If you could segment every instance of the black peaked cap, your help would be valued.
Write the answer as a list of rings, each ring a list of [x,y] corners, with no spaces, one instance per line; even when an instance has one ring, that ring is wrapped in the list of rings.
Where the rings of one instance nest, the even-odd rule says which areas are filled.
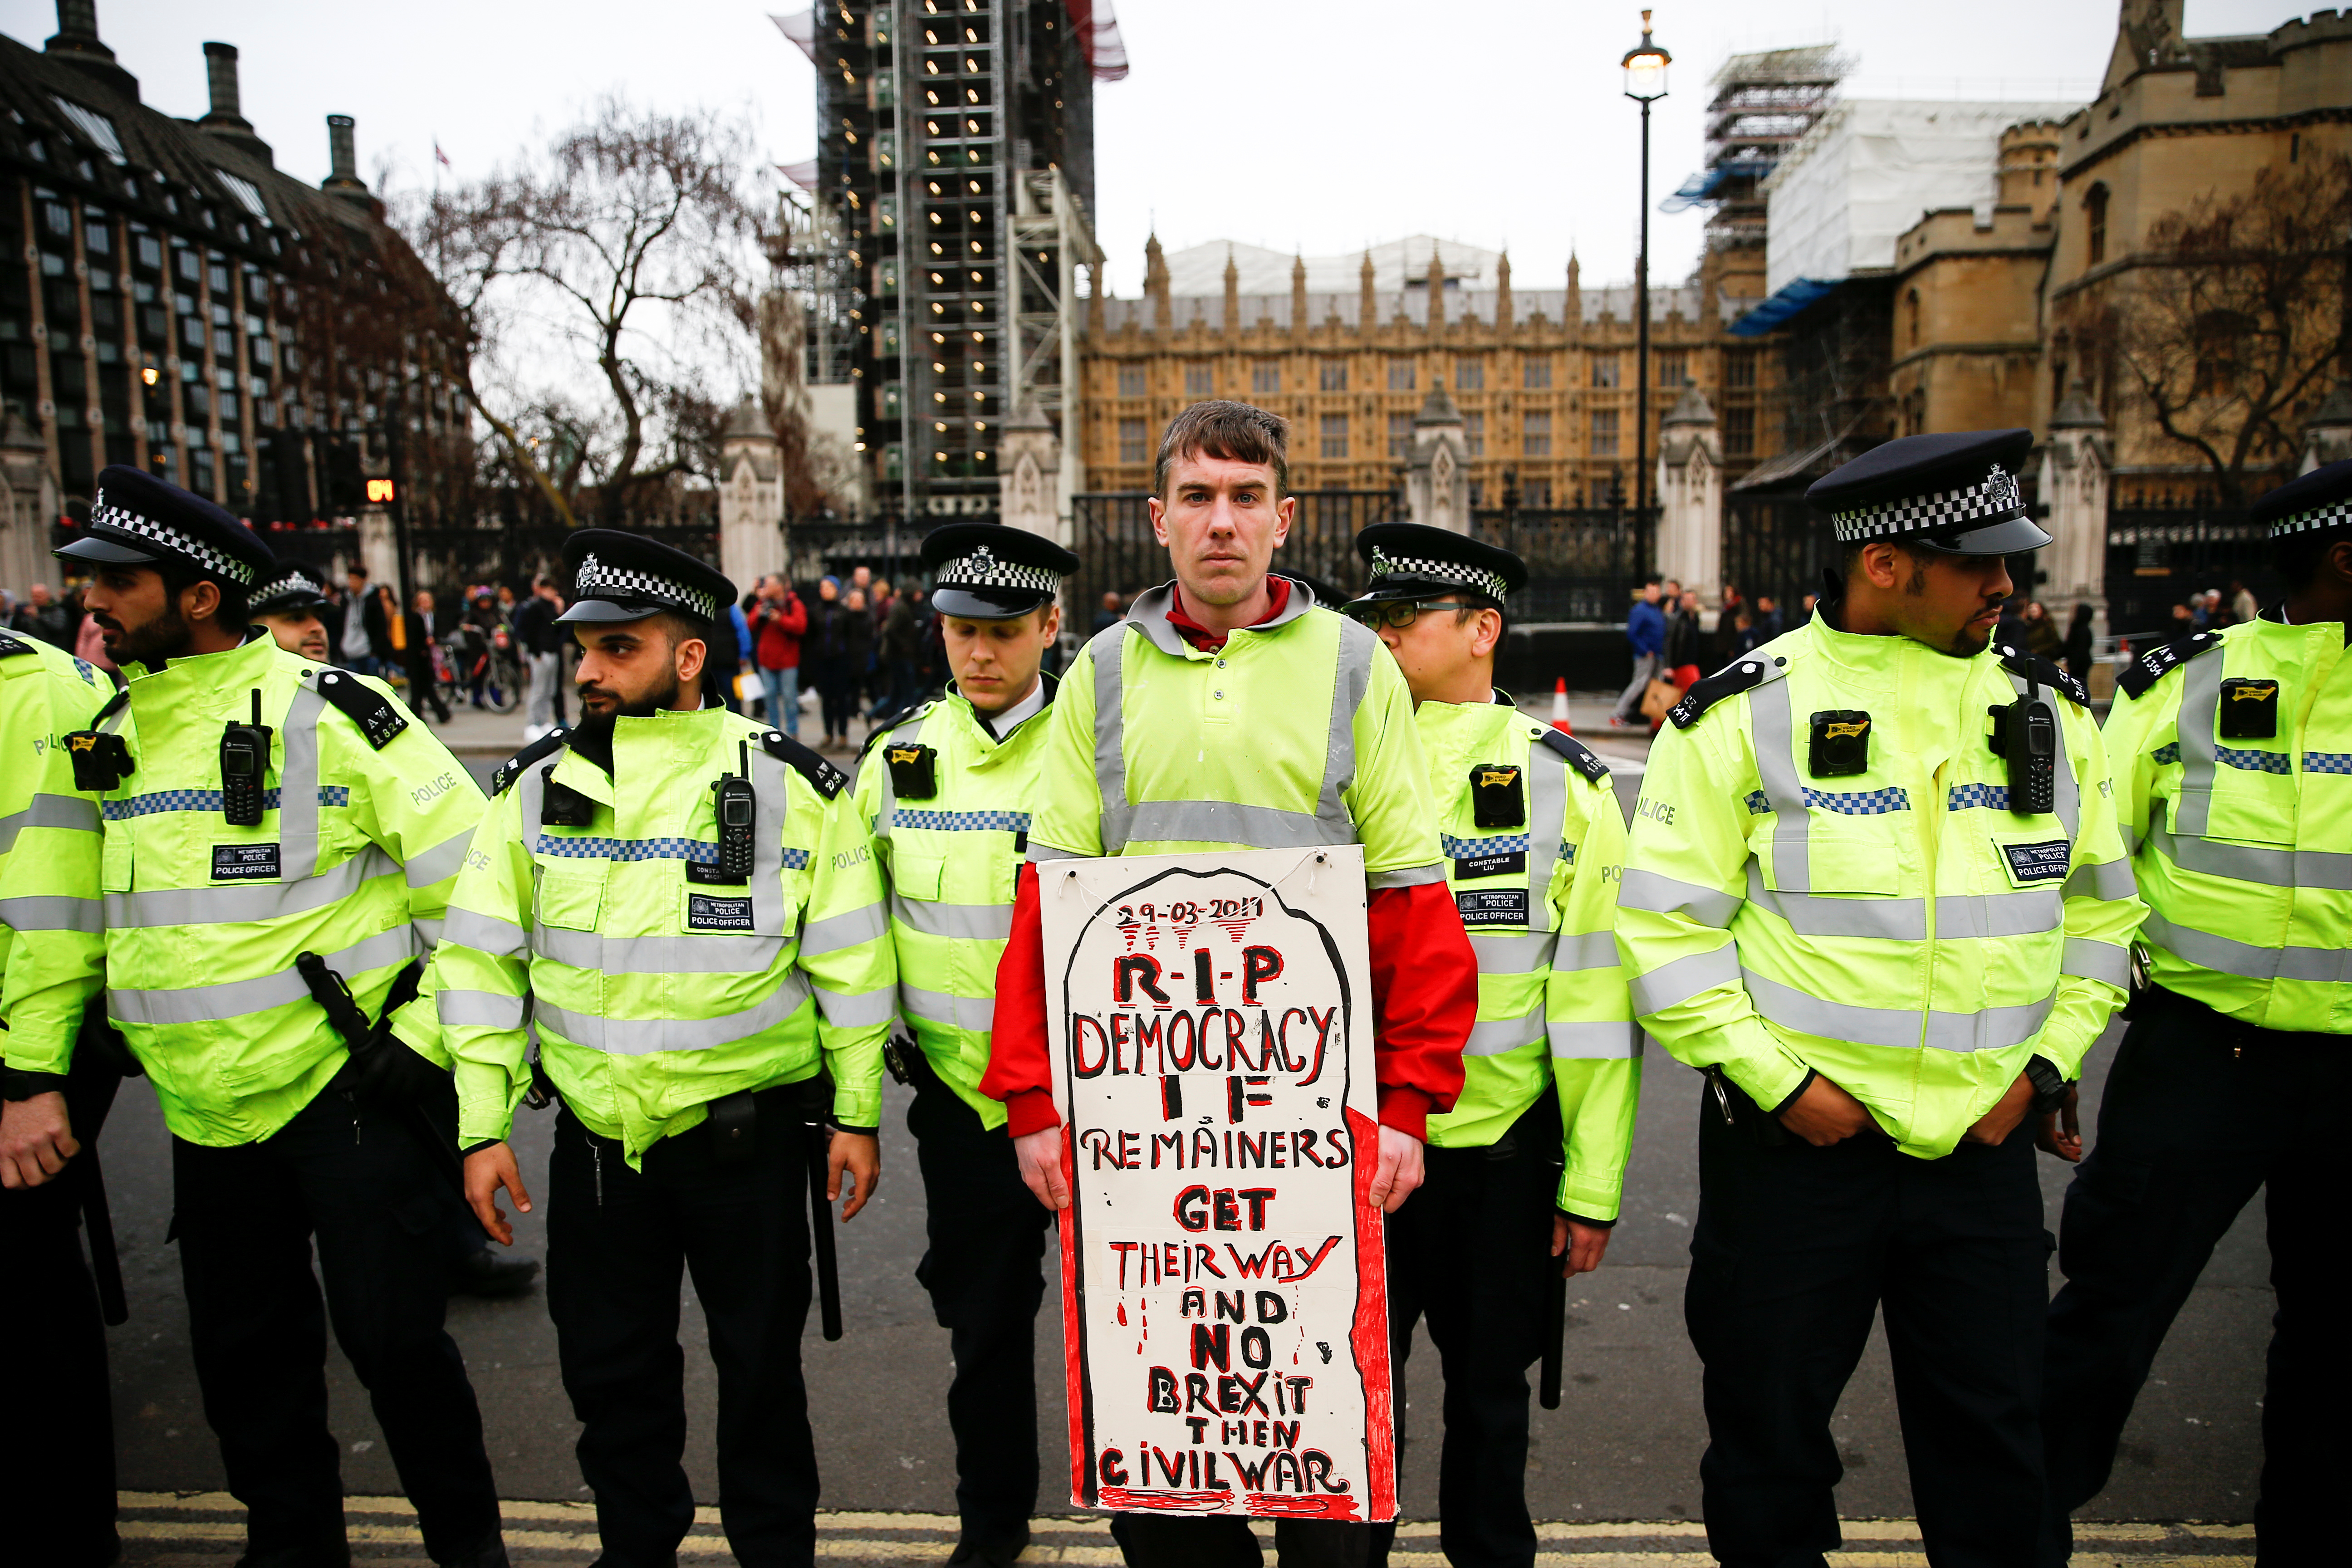
[[[248,606],[252,614],[276,614],[319,608],[331,604],[322,592],[322,584],[307,565],[289,563],[252,591]]]
[[[921,553],[924,567],[933,579],[929,603],[937,614],[970,619],[1007,619],[1034,611],[1055,600],[1063,582],[1081,565],[1078,556],[1042,535],[1004,524],[961,523],[937,528],[924,538]]]
[[[1886,540],[1947,553],[1968,555],[2004,554],[2047,546],[2052,537],[2028,516],[2015,477],[2034,444],[2032,431],[2022,428],[1914,436],[1889,441],[1842,466],[1807,489],[1807,500],[1831,516],[1839,542],[1850,544]]]
[[[1509,595],[1524,587],[1528,574],[1524,562],[1508,550],[1449,531],[1411,522],[1388,522],[1368,527],[1356,537],[1355,547],[1370,567],[1370,580],[1364,598],[1377,600],[1412,598],[1433,594],[1470,594],[1500,608]]]
[[[88,524],[72,542],[53,551],[58,557],[93,563],[146,567],[176,566],[193,570],[201,575],[249,589],[276,570],[276,556],[268,544],[238,518],[213,501],[132,467],[113,464],[101,470]]]
[[[683,551],[623,530],[582,529],[567,536],[562,558],[574,578],[573,603],[558,619],[564,622],[620,623],[675,610],[709,623],[719,620],[737,597],[733,584],[719,571]]]
[[[2325,465],[2266,493],[2249,509],[2252,521],[2268,526],[2273,538],[2294,533],[2352,526],[2352,458]]]

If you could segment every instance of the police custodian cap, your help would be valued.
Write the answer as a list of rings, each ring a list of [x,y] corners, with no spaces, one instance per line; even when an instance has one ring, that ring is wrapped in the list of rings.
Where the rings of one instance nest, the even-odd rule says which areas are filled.
[[[732,583],[711,566],[679,550],[622,530],[583,529],[568,535],[562,553],[564,563],[574,574],[573,604],[558,619],[562,622],[617,623],[638,620],[665,612],[679,612],[707,622],[716,621],[737,596]]]
[[[276,568],[275,552],[241,521],[216,503],[130,466],[113,465],[102,469],[88,525],[75,540],[53,552],[58,557],[100,564],[153,567],[168,565],[191,569],[200,575],[249,589]]]
[[[922,541],[922,562],[933,579],[930,604],[936,614],[979,620],[1008,619],[1037,609],[1053,601],[1064,580],[1080,567],[1079,557],[1049,540],[1028,531],[1002,524],[951,524],[933,531]]]
[[[289,564],[253,590],[248,603],[251,613],[257,615],[289,613],[318,609],[329,605],[320,583],[302,565]]]
[[[1507,550],[1442,529],[1407,522],[1373,524],[1356,536],[1356,551],[1369,564],[1370,579],[1365,600],[1411,599],[1428,595],[1467,594],[1500,608],[1508,595],[1525,585],[1528,572],[1521,559]]]
[[[2320,530],[2352,527],[2352,458],[2325,465],[2262,496],[2249,510],[2252,521],[2268,525],[2272,538]]]
[[[1889,441],[1841,467],[1808,489],[1807,500],[1831,516],[1839,542],[1852,544],[1884,540],[1950,554],[1995,556],[2049,545],[2052,537],[2028,517],[2015,476],[2033,445],[2030,429],[2010,429],[1916,436]]]

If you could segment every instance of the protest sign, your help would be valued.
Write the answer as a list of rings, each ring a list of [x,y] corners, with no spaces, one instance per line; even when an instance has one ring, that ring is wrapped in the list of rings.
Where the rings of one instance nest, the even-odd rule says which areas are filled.
[[[1038,871],[1055,1096],[1073,1201],[1060,1217],[1073,1498],[1080,1507],[1365,1521],[1394,1517],[1394,1466],[1381,1216],[1368,1196],[1379,1151],[1362,850],[1348,847],[1048,861]]]

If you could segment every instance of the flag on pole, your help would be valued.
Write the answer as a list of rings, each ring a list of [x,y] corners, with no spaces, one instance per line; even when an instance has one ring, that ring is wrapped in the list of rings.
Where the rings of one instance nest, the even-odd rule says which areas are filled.
[[[436,139],[434,143],[434,153],[436,161],[442,167],[453,167],[448,158],[440,147]]]

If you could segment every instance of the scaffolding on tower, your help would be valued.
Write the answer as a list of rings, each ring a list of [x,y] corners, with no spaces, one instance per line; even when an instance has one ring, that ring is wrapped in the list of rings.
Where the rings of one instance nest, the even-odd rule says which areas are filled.
[[[1706,164],[1660,204],[1662,212],[1675,213],[1703,203],[1714,205],[1706,230],[1708,248],[1764,242],[1767,203],[1757,186],[1836,100],[1838,85],[1853,68],[1853,60],[1831,43],[1730,55],[1711,79],[1715,95],[1708,107]]]

